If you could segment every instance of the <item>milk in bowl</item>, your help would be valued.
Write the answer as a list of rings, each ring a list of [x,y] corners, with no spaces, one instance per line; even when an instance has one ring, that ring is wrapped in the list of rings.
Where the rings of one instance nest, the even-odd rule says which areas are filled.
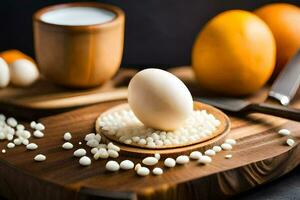
[[[115,13],[108,10],[102,8],[88,7],[66,7],[68,8],[63,8],[50,11],[45,13],[41,16],[41,20],[47,23],[61,25],[72,26],[76,26],[92,25],[104,23],[111,21],[116,17]]]

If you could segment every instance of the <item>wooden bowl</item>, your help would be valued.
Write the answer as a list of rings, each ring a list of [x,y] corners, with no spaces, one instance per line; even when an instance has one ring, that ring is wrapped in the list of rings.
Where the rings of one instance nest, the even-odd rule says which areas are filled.
[[[124,31],[125,16],[123,11],[119,8],[111,5],[93,2],[83,2],[81,3],[70,3],[62,4],[46,7],[36,12],[33,17],[35,50],[37,62],[41,72],[46,78],[58,84],[69,87],[82,88],[92,87],[100,85],[110,79],[116,73],[120,66],[123,51]],[[113,20],[103,23],[91,25],[61,25],[49,23],[41,20],[41,16],[47,12],[68,7],[91,7],[105,9],[116,14],[116,16]]]
[[[151,148],[144,146],[140,146],[134,143],[128,145],[123,143],[119,142],[118,138],[109,134],[104,130],[100,127],[96,125],[96,132],[101,134],[102,138],[108,141],[107,142],[111,141],[115,143],[120,147],[122,151],[133,154],[146,154],[148,155],[156,153],[165,154],[173,154],[186,153],[196,149],[202,151],[212,147],[213,146],[221,143],[229,131],[231,125],[228,116],[219,110],[209,105],[198,102],[194,102],[194,110],[205,110],[209,113],[213,114],[221,123],[221,125],[217,127],[217,130],[213,134],[209,136],[204,138],[200,138],[199,140],[181,145],[169,145],[164,147],[156,148]],[[122,104],[113,107],[101,114],[101,116],[96,120],[100,120],[100,117],[116,111],[121,109],[128,108],[129,104]]]

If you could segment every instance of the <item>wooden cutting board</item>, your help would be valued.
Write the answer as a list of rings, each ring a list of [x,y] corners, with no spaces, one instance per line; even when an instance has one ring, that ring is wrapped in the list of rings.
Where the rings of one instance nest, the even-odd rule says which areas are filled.
[[[79,107],[112,100],[125,99],[127,98],[127,86],[131,77],[136,73],[136,70],[130,69],[121,69],[117,75],[103,85],[95,88],[87,89],[74,89],[61,87],[52,83],[46,79],[42,78],[32,85],[32,86],[24,88],[10,86],[0,90],[0,111],[5,112],[10,112],[16,115],[20,115],[21,117],[34,117],[42,116],[46,114],[52,114],[72,109]],[[27,116],[21,115],[27,112]],[[28,116],[28,112],[32,115]],[[22,112],[15,112],[20,111]]]
[[[245,116],[230,116],[232,127],[227,137],[236,139],[238,143],[231,152],[223,151],[214,156],[211,164],[204,166],[199,165],[194,161],[184,166],[179,166],[172,169],[165,169],[164,175],[156,176],[138,177],[132,170],[113,173],[106,172],[104,167],[107,160],[93,161],[92,165],[88,167],[79,166],[78,159],[72,156],[73,150],[64,150],[60,147],[63,143],[62,137],[65,131],[70,131],[73,135],[72,142],[76,148],[80,147],[78,141],[83,141],[84,135],[90,132],[94,132],[94,123],[99,114],[111,107],[125,102],[122,101],[107,102],[57,115],[40,119],[46,126],[45,137],[41,139],[31,139],[40,146],[36,151],[26,151],[23,146],[8,150],[6,154],[0,153],[0,195],[12,199],[125,199],[151,199],[155,200],[166,199],[219,199],[226,198],[254,187],[271,181],[289,172],[300,163],[300,123],[261,114],[253,114]],[[287,138],[278,135],[277,131],[282,128],[286,128],[292,131],[292,136],[296,142],[296,146],[290,147],[285,144]],[[33,158],[38,152],[47,155],[47,160],[40,163],[33,162]],[[117,161],[129,159],[135,162],[141,162],[141,158],[136,156],[132,157],[121,153]],[[298,94],[298,100],[294,102],[294,107],[300,108],[300,99]],[[224,159],[225,154],[233,154],[231,159]],[[7,143],[1,142],[0,149],[4,148]],[[255,99],[261,98],[266,95],[259,95]],[[158,163],[162,167],[162,160]]]

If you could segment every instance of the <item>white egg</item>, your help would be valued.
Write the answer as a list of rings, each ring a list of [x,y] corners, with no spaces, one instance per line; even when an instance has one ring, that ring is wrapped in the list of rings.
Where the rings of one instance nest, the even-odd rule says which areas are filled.
[[[0,59],[0,88],[2,88],[6,87],[9,83],[10,79],[10,75],[9,68],[6,62],[1,58]]]
[[[10,64],[11,81],[12,83],[13,84],[17,86],[28,86],[35,82],[38,78],[39,77],[39,73],[36,65],[32,62],[26,59],[18,59]]]
[[[181,126],[184,121],[193,111],[193,100],[191,94],[188,89],[182,81],[172,74],[166,71],[159,69],[150,68],[141,71],[134,76],[131,80],[128,87],[128,102],[132,110],[139,120],[145,125],[152,128],[163,130],[174,130]]]

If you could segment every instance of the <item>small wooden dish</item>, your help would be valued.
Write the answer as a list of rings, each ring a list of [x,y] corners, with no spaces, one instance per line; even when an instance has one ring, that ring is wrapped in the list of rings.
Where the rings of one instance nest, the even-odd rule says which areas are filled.
[[[194,102],[194,110],[205,110],[209,113],[214,115],[221,123],[217,128],[217,130],[211,135],[207,137],[199,139],[199,140],[184,144],[180,145],[170,145],[162,147],[156,148],[150,148],[146,146],[141,146],[135,143],[127,144],[119,142],[118,138],[109,134],[104,130],[100,128],[102,127],[97,126],[98,122],[101,116],[123,109],[130,107],[128,104],[123,104],[115,106],[109,109],[98,117],[95,127],[96,127],[96,132],[98,133],[107,140],[115,143],[125,152],[141,154],[151,154],[155,153],[168,154],[187,152],[191,151],[195,149],[203,150],[208,148],[214,145],[219,144],[229,131],[230,129],[230,121],[226,114],[215,108],[206,104],[198,102]]]
[[[99,86],[111,79],[119,69],[122,58],[124,41],[125,13],[119,8],[112,5],[95,2],[74,2],[48,6],[37,11],[33,17],[33,23],[34,39],[36,58],[41,73],[49,80],[55,83],[66,87],[84,89]],[[52,23],[43,20],[43,15],[49,12],[65,8],[73,8],[75,7],[87,7],[97,9],[102,9],[114,13],[115,17],[111,20],[104,23],[81,25],[64,25]]]

